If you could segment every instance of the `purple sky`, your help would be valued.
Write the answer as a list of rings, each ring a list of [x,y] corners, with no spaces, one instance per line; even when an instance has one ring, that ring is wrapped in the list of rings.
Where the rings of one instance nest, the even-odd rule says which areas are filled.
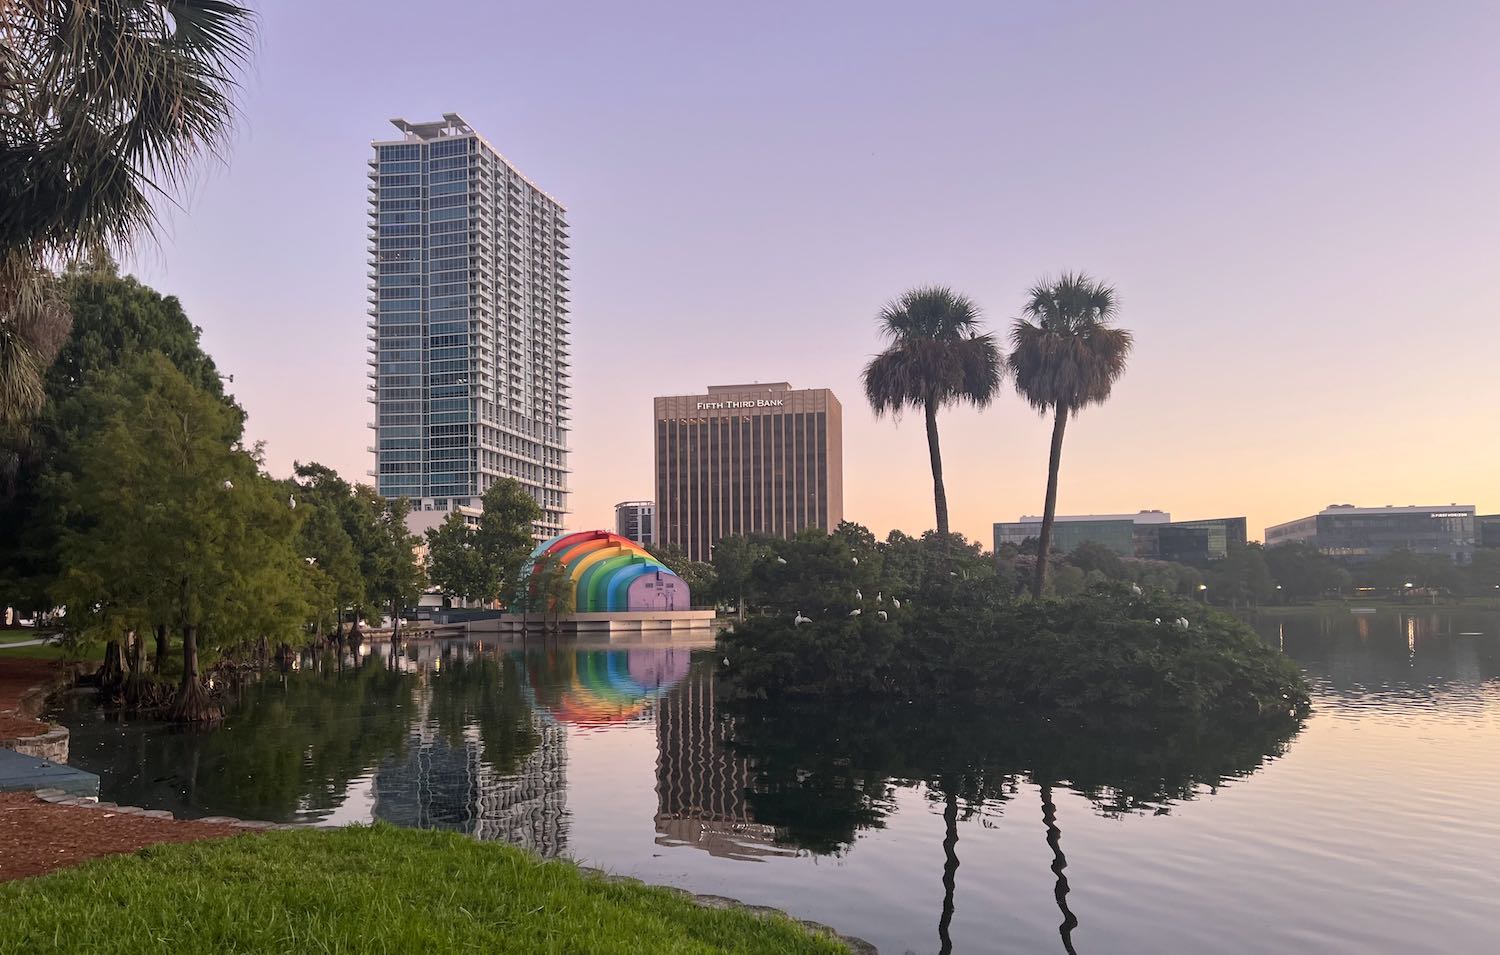
[[[423,120],[458,111],[570,211],[574,289],[573,527],[608,526],[616,500],[652,497],[650,397],[754,379],[832,388],[845,404],[846,516],[883,532],[932,526],[930,486],[920,418],[875,422],[859,398],[858,371],[878,346],[873,318],[882,302],[914,284],[948,283],[977,299],[994,329],[1007,328],[1031,282],[1068,267],[1114,282],[1137,353],[1109,405],[1088,411],[1068,431],[1058,508],[1064,513],[1168,509],[1179,519],[1247,513],[1252,531],[1333,504],[1467,503],[1500,512],[1500,56],[1500,7],[1487,3],[752,3],[263,2],[260,47],[228,165],[208,171],[156,246],[132,263],[145,280],[181,298],[244,405],[274,474],[314,458],[360,480],[373,464],[365,387],[366,164],[370,139],[390,137],[389,117]],[[1010,392],[988,413],[950,412],[942,420],[954,528],[989,541],[989,523],[1041,510],[1048,428]]]

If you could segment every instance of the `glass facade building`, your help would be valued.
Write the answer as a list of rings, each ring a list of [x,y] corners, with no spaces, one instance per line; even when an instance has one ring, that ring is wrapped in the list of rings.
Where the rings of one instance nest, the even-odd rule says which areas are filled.
[[[842,415],[840,401],[827,389],[792,390],[787,382],[767,384],[714,386],[704,395],[661,397],[654,399],[657,533],[660,543],[679,545],[691,560],[708,561],[715,542],[728,535],[757,533],[786,538],[809,526],[832,530],[842,521]]]
[[[1173,522],[1157,527],[1154,556],[1159,559],[1182,563],[1199,564],[1226,558],[1231,550],[1247,545],[1247,521],[1245,517],[1226,518]]]
[[[1358,560],[1377,558],[1394,550],[1405,549],[1417,554],[1446,556],[1461,564],[1468,562],[1477,543],[1477,523],[1474,505],[1445,505],[1366,508],[1349,505],[1333,505],[1312,516],[1268,527],[1264,533],[1267,547],[1295,541],[1310,543],[1329,556]]]
[[[1154,528],[1170,522],[1170,514],[1155,509],[1132,514],[1096,515],[1059,515],[1055,517],[1052,532],[1051,553],[1066,555],[1083,543],[1095,543],[1106,547],[1123,557],[1154,556],[1150,551],[1154,546]],[[1038,516],[1024,516],[1018,521],[993,524],[994,546],[997,551],[1003,544],[1022,545],[1026,540],[1039,538],[1042,517]]]
[[[394,120],[400,139],[374,142],[369,167],[370,220],[369,376],[373,402],[377,488],[384,497],[409,496],[417,512],[477,507],[484,491],[499,478],[514,478],[530,491],[544,512],[535,532],[542,538],[561,532],[567,511],[569,403],[568,234],[564,208],[524,176],[456,114],[448,113],[440,121],[419,123]]]

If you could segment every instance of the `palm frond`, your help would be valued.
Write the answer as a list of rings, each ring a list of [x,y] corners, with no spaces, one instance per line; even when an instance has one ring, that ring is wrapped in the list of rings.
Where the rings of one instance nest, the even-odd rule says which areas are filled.
[[[1041,413],[1060,407],[1074,415],[1086,405],[1104,402],[1125,369],[1133,341],[1131,332],[1108,324],[1118,313],[1113,289],[1080,273],[1065,273],[1054,282],[1040,284],[1031,290],[1021,318],[1014,322],[1009,336],[1012,349],[1008,362],[1018,392]]]

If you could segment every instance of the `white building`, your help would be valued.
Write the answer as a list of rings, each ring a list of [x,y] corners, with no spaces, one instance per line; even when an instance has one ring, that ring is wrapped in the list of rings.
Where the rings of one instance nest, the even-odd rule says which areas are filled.
[[[433,512],[478,508],[480,495],[499,478],[515,478],[534,495],[545,515],[535,528],[539,538],[563,531],[567,509],[569,406],[568,236],[564,207],[524,176],[455,113],[446,113],[440,121],[417,123],[394,119],[400,138],[372,143],[376,155],[369,161],[370,237],[369,358],[377,488],[383,496],[412,498],[414,527],[435,524]]]
[[[651,546],[656,543],[655,530],[655,504],[651,501],[631,501],[615,504],[616,526],[616,533],[645,546]]]

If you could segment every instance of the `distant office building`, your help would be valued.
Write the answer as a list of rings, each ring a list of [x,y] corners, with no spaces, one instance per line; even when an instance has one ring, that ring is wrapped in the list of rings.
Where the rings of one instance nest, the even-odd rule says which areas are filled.
[[[543,538],[562,531],[567,507],[569,411],[568,232],[564,208],[524,176],[456,113],[430,122],[392,121],[401,134],[397,139],[374,142],[369,168],[370,333],[369,360],[374,422],[377,490],[386,497],[406,496],[414,501],[413,529],[434,525],[450,509],[477,508],[483,492],[499,478],[515,478],[543,508],[536,534]]]
[[[830,530],[842,522],[842,415],[840,401],[827,389],[794,390],[784,383],[712,386],[706,394],[655,398],[654,403],[655,432],[657,541],[681,547],[690,560],[708,561],[712,545],[725,536],[753,532],[788,538],[808,526]]]
[[[1059,515],[1054,518],[1051,546],[1052,552],[1062,554],[1070,552],[1081,544],[1090,542],[1102,545],[1123,557],[1149,556],[1148,552],[1154,545],[1154,527],[1170,523],[1170,514],[1159,510],[1146,510],[1133,514],[1097,515]],[[1004,544],[1022,545],[1026,540],[1039,538],[1042,516],[1023,516],[1017,522],[995,523],[994,538],[996,551]]]
[[[1476,516],[1476,528],[1477,546],[1484,548],[1500,548],[1500,514]]]
[[[1406,549],[1418,554],[1444,555],[1459,563],[1467,563],[1476,545],[1476,508],[1472,505],[1448,505],[1363,508],[1350,505],[1333,505],[1314,515],[1265,528],[1265,544],[1269,547],[1290,542],[1307,542],[1329,556],[1352,559],[1376,558],[1397,549]]]
[[[615,506],[616,524],[616,533],[645,546],[655,545],[655,503],[650,501],[620,502]]]
[[[1247,521],[1245,517],[1228,517],[1224,518],[1174,522],[1152,526],[1156,535],[1152,556],[1158,559],[1191,564],[1198,564],[1226,558],[1231,550],[1247,545]]]
[[[1232,549],[1247,543],[1247,523],[1245,517],[1234,517],[1174,522],[1167,511],[1145,510],[1134,514],[1100,515],[1058,515],[1053,524],[1052,553],[1067,554],[1085,542],[1105,546],[1122,557],[1167,560],[1184,563],[1202,563],[1225,558]],[[1039,538],[1042,517],[1024,515],[1019,521],[994,524],[995,548],[1005,544],[1020,545],[1027,540]]]

